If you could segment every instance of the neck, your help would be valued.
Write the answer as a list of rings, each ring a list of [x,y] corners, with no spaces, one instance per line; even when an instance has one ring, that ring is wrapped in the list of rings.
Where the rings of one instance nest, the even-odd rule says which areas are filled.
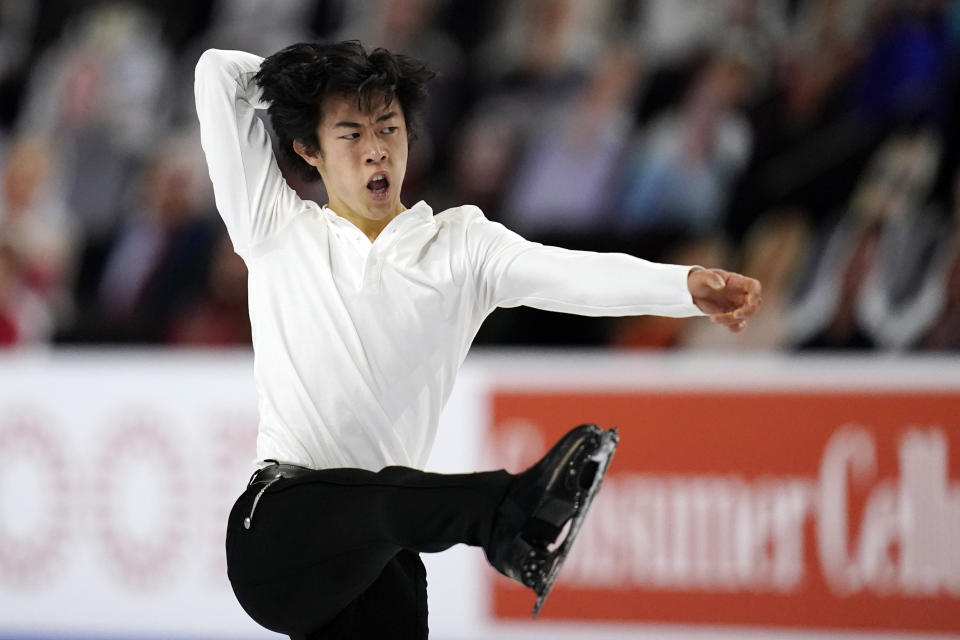
[[[355,226],[373,243],[390,221],[406,209],[403,205],[398,202],[391,210],[391,213],[383,217],[371,217],[363,215],[355,211],[341,202],[331,200],[328,206],[329,209]]]

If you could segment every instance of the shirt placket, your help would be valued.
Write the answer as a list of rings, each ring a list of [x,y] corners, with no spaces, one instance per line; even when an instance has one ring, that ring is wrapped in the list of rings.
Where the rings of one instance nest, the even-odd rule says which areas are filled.
[[[395,244],[403,226],[408,221],[395,219],[390,222],[375,242],[371,243],[364,236],[360,236],[365,243],[366,257],[363,270],[362,285],[362,290],[370,292],[376,292],[380,290],[381,276],[385,257],[391,246]]]
[[[351,232],[351,239],[362,261],[360,284],[360,290],[366,292],[379,292],[383,259],[382,254],[384,250],[375,243],[371,243],[361,231]]]
[[[400,231],[399,221],[392,221],[383,231],[377,241],[371,243],[363,233],[348,223],[335,219],[334,224],[340,227],[335,232],[338,238],[346,240],[356,251],[361,262],[359,290],[367,292],[377,292],[380,288],[381,277],[385,253],[393,242]],[[331,212],[331,217],[336,216]],[[348,225],[352,228],[347,229]]]
[[[363,270],[362,285],[362,290],[369,292],[379,291],[382,266],[382,258],[376,246],[370,245],[367,254]]]

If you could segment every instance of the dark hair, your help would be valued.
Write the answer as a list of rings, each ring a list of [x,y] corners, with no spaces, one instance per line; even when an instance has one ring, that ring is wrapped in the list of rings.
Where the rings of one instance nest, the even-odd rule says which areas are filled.
[[[301,43],[292,45],[264,59],[254,79],[263,91],[263,98],[270,103],[268,112],[278,139],[281,159],[289,162],[305,180],[315,180],[320,177],[315,168],[304,161],[293,149],[293,140],[299,140],[311,154],[320,151],[317,129],[323,115],[323,99],[329,95],[356,96],[360,109],[367,113],[372,110],[374,100],[383,97],[385,107],[396,98],[404,113],[409,143],[416,139],[419,115],[427,96],[426,83],[436,75],[420,61],[379,48],[368,53],[360,42],[355,40],[329,44]]]

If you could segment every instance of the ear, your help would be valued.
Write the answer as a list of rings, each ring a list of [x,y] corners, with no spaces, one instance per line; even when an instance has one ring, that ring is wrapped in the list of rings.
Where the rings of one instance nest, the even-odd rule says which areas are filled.
[[[314,154],[309,153],[305,145],[298,140],[294,140],[292,144],[295,152],[309,164],[319,168],[322,161],[322,158],[319,152],[313,153]]]

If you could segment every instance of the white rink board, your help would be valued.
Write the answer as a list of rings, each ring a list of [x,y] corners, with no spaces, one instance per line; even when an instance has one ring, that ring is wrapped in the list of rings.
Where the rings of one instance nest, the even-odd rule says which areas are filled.
[[[233,494],[239,493],[250,470],[256,407],[249,356],[207,357],[94,353],[43,355],[6,359],[0,367],[0,428],[9,433],[25,420],[50,439],[45,445],[12,436],[0,448],[0,521],[6,534],[12,531],[22,548],[28,539],[48,539],[48,532],[63,524],[59,539],[41,552],[30,575],[0,573],[0,633],[72,634],[122,636],[263,636],[236,605],[226,579],[221,534]],[[221,431],[246,423],[248,446],[219,437]],[[62,486],[41,481],[61,464]],[[8,518],[25,513],[27,523],[14,523]]]
[[[3,354],[0,358],[0,638],[276,638],[250,621],[235,602],[225,576],[222,541],[226,513],[251,472],[256,414],[250,353],[85,351]],[[871,386],[877,389],[960,388],[960,364],[948,359],[854,359],[713,357],[503,354],[485,353],[469,357],[445,412],[429,469],[446,473],[481,469],[482,436],[487,420],[487,394],[492,384],[594,389],[705,388],[803,388],[807,386]],[[496,624],[490,620],[487,583],[491,571],[479,550],[461,547],[423,558],[428,567],[432,638],[463,640],[485,638],[762,638],[945,637],[937,636],[774,631],[655,625]]]

